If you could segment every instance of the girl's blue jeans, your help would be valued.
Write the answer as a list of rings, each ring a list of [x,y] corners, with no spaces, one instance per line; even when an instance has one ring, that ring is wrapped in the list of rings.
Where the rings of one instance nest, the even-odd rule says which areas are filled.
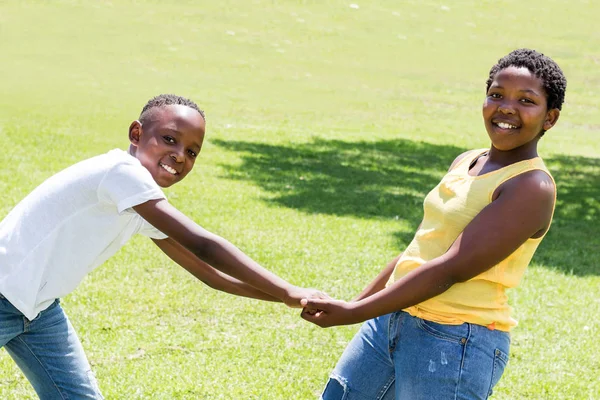
[[[96,381],[77,335],[57,299],[52,305],[40,313],[34,320],[30,321],[6,299],[0,294],[0,347],[4,347],[26,376],[41,399],[103,399],[98,387]]]
[[[322,400],[472,400],[487,399],[501,376],[508,360],[510,338],[508,333],[473,324],[451,325],[440,324],[414,317],[402,310],[367,321],[348,345],[333,371],[322,395]]]

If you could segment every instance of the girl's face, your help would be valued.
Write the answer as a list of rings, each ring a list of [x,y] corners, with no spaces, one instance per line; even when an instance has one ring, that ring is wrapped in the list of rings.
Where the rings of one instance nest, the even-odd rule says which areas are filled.
[[[511,66],[497,72],[492,81],[483,105],[483,116],[486,129],[494,147],[499,150],[508,151],[538,140],[542,131],[546,131],[553,127],[559,117],[560,111],[556,109],[547,110],[547,98],[541,79],[537,77],[526,67],[519,67]]]

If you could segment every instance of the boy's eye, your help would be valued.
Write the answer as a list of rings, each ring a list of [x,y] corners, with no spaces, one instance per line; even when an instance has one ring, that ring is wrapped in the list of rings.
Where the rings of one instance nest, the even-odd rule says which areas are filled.
[[[490,92],[489,97],[496,99],[500,98],[502,96],[498,93],[491,93]]]
[[[163,136],[163,138],[166,142],[171,144],[175,143],[175,139],[173,137],[169,136]]]
[[[195,158],[197,157],[197,153],[196,152],[192,150],[188,150],[188,154],[192,157]]]

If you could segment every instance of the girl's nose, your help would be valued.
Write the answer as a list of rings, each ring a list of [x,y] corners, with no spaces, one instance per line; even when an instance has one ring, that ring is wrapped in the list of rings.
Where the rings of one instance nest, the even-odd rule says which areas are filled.
[[[504,114],[515,114],[515,108],[509,103],[503,103],[498,107],[498,111]]]

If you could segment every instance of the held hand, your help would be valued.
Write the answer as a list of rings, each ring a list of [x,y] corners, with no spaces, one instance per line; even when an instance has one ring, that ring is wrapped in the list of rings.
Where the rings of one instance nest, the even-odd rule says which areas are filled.
[[[349,303],[344,301],[329,299],[303,299],[302,304],[304,308],[301,314],[302,318],[323,328],[340,325],[346,325],[360,322],[360,318],[356,315],[355,308],[355,303]]]
[[[332,298],[325,293],[315,289],[302,288],[293,286],[288,292],[287,296],[284,302],[287,306],[294,308],[302,308],[301,301],[303,299],[330,299]]]

